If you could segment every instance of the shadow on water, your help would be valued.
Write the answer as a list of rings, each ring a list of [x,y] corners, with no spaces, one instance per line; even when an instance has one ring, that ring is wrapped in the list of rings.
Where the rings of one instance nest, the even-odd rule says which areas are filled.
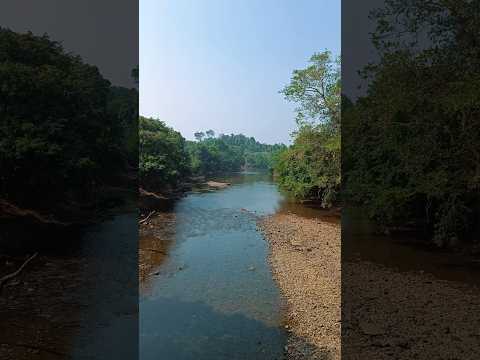
[[[220,359],[257,360],[284,359],[283,350],[286,340],[286,333],[280,327],[270,327],[257,320],[251,319],[242,314],[224,314],[201,302],[186,302],[176,299],[158,298],[153,301],[146,301],[142,303],[142,314],[140,320],[142,330],[141,339],[140,358],[144,360],[170,359],[183,360],[203,360]]]

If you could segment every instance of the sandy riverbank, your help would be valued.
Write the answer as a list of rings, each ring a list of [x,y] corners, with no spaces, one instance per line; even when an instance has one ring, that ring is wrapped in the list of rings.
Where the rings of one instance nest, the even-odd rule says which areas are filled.
[[[260,221],[259,225],[269,241],[271,250],[270,260],[275,278],[288,302],[288,322],[291,332],[288,351],[289,359],[340,359],[340,348],[343,359],[480,359],[480,289],[473,285],[438,279],[424,272],[402,271],[358,259],[341,263],[340,250],[340,225],[322,222],[318,219],[307,219],[289,214],[278,214]]]
[[[275,278],[288,304],[287,325],[290,333],[287,349],[288,358],[296,360],[305,359],[313,360],[322,359],[340,359],[340,334],[341,330],[340,321],[340,290],[341,286],[340,267],[340,225],[321,221],[317,219],[308,219],[290,214],[278,214],[259,221],[259,226],[269,241],[271,250],[270,261]]]
[[[480,292],[477,287],[458,282],[441,280],[422,272],[401,272],[376,264],[363,261],[342,262],[342,351],[345,359],[456,359],[469,360],[480,359]]]

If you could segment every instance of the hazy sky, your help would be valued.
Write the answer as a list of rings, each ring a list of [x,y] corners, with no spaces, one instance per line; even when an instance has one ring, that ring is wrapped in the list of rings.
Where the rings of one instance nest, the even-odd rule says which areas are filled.
[[[288,104],[278,92],[289,80],[293,69],[304,67],[312,53],[327,49],[338,55],[340,51],[340,0],[187,0],[140,0],[140,114],[159,118],[180,132],[188,139],[192,139],[194,131],[212,129],[217,133],[243,133],[266,143],[289,142],[291,132],[295,127],[293,105]]]

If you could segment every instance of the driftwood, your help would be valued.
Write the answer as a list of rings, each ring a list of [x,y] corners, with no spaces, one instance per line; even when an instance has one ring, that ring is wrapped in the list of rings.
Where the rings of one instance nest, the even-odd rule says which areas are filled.
[[[62,222],[54,219],[50,217],[47,217],[33,210],[21,208],[3,199],[0,199],[0,218],[28,218],[38,223],[47,224],[51,225],[64,226],[69,225],[68,223]]]
[[[140,224],[142,224],[146,223],[155,212],[156,211],[151,211],[147,217],[139,221]]]
[[[154,210],[163,209],[167,207],[171,203],[172,199],[163,195],[152,192],[147,191],[141,188],[139,190],[139,196],[138,200],[139,208],[143,210]]]
[[[153,197],[160,200],[168,200],[168,198],[162,195],[160,195],[157,193],[147,191],[142,188],[139,188],[139,195],[142,196],[148,196]]]
[[[14,272],[6,275],[1,278],[0,279],[0,288],[2,288],[3,284],[8,281],[12,279],[21,273],[21,272],[30,261],[35,258],[38,254],[39,253],[35,253],[31,256]]]

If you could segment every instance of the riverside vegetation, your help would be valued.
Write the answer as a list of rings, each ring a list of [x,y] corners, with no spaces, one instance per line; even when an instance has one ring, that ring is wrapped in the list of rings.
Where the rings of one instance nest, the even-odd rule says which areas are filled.
[[[342,169],[345,199],[351,204],[362,206],[375,221],[384,227],[410,227],[424,233],[424,238],[432,240],[439,246],[456,246],[460,240],[474,240],[480,214],[480,154],[478,145],[480,141],[480,90],[480,51],[478,32],[480,13],[477,2],[406,2],[399,0],[386,1],[385,7],[371,13],[378,24],[372,40],[381,58],[378,62],[365,68],[363,74],[368,82],[367,94],[353,102],[346,100],[343,104],[343,148]],[[426,36],[417,36],[421,30]]]
[[[177,132],[160,121],[155,119],[140,117],[140,185],[166,193],[179,186],[188,177],[205,176],[238,171],[242,169],[273,171],[280,187],[298,199],[307,199],[319,201],[326,208],[338,203],[340,184],[340,85],[339,59],[333,59],[329,51],[312,55],[309,66],[305,69],[294,71],[290,84],[281,91],[287,100],[294,102],[298,105],[296,119],[298,127],[293,136],[293,145],[289,147],[282,144],[269,145],[260,143],[253,138],[238,134],[216,136],[212,130],[194,133],[197,141],[187,141]]]
[[[247,137],[243,134],[229,135],[221,134],[217,137],[212,130],[195,133],[196,142],[185,140],[182,135],[159,120],[141,116],[139,122],[140,154],[139,172],[140,186],[152,191],[168,196],[180,188],[182,184],[198,177],[202,178],[222,174],[236,172],[243,170],[257,170],[268,171],[273,167],[274,159],[287,147],[282,144],[269,145],[260,143],[252,137]]]
[[[21,209],[31,209],[30,215],[38,213],[36,219],[52,218],[64,221],[76,221],[82,219],[95,208],[101,207],[108,189],[114,186],[129,187],[133,180],[125,175],[135,171],[138,153],[137,123],[138,119],[138,90],[114,86],[101,75],[97,67],[87,64],[78,56],[65,51],[61,44],[45,36],[36,36],[31,33],[20,34],[0,27],[0,118],[0,167],[3,171],[0,177],[1,209],[15,217],[26,213]]]
[[[426,240],[441,246],[455,246],[463,239],[473,244],[479,230],[480,200],[479,174],[480,160],[478,145],[480,139],[479,112],[480,81],[479,48],[477,38],[478,12],[475,3],[432,6],[416,3],[412,12],[401,0],[392,0],[383,8],[372,13],[378,25],[373,35],[373,41],[381,60],[364,68],[363,74],[368,81],[367,93],[354,101],[341,94],[340,59],[334,59],[328,51],[314,54],[306,68],[294,71],[290,82],[281,92],[287,100],[296,104],[297,129],[292,135],[293,145],[266,149],[254,148],[242,139],[240,148],[233,142],[235,136],[214,137],[212,132],[196,133],[197,142],[184,142],[184,158],[189,165],[178,169],[165,167],[162,176],[179,179],[184,174],[212,174],[215,170],[228,171],[237,170],[248,164],[255,168],[272,168],[279,186],[298,200],[313,200],[328,208],[337,205],[361,207],[378,226],[387,232],[396,229],[413,229]],[[420,45],[413,35],[421,28],[425,29],[428,41]]]

